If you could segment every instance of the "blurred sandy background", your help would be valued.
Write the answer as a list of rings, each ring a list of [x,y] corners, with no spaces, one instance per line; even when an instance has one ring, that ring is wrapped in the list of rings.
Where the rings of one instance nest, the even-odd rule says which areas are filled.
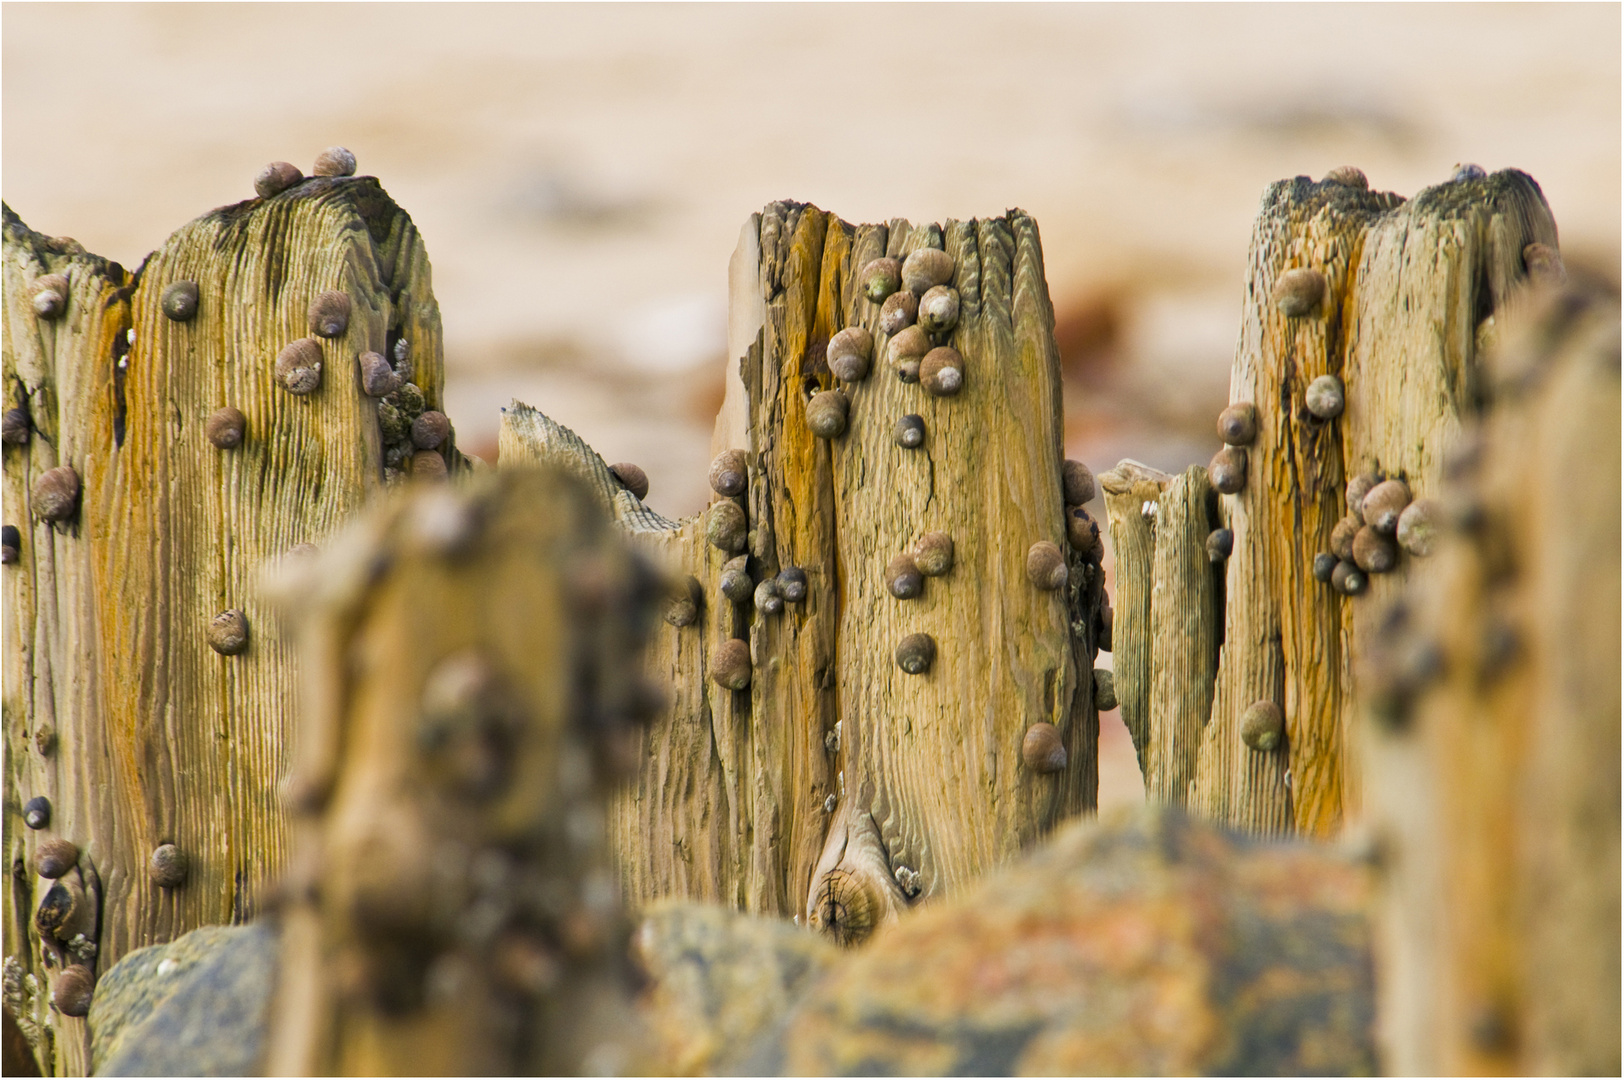
[[[727,261],[746,215],[777,198],[808,200],[853,222],[987,217],[1018,205],[1039,219],[1067,377],[1068,452],[1101,470],[1128,456],[1171,470],[1207,460],[1216,444],[1211,422],[1226,398],[1251,220],[1269,181],[1356,163],[1376,187],[1406,195],[1447,178],[1456,162],[1525,169],[1540,182],[1559,224],[1568,264],[1616,281],[1620,254],[1620,8],[1616,5],[717,5],[67,5],[4,4],[0,194],[28,224],[134,267],[176,227],[211,208],[250,197],[257,168],[280,158],[306,169],[323,146],[346,145],[418,223],[431,252],[446,338],[447,406],[465,448],[494,461],[497,409],[515,395],[577,430],[609,460],[636,460],[650,473],[652,506],[675,517],[703,508],[710,427],[721,394]],[[1102,806],[1143,797],[1127,734],[1113,713],[1102,736]]]

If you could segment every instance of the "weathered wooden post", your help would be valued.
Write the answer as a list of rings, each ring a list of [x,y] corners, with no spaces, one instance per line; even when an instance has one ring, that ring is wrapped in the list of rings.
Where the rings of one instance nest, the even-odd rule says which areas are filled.
[[[731,267],[730,355],[736,360],[714,444],[716,501],[704,519],[678,524],[653,519],[591,450],[546,418],[517,404],[505,417],[501,460],[574,460],[643,543],[663,557],[681,585],[649,664],[674,682],[672,706],[648,730],[641,771],[611,820],[630,900],[679,895],[723,901],[755,912],[803,915],[841,941],[857,941],[905,907],[966,881],[1095,803],[1097,726],[1091,678],[1103,599],[1097,549],[1084,518],[1069,545],[1067,506],[1086,502],[1093,478],[1062,465],[1059,374],[1036,224],[1024,214],[937,226],[852,226],[811,206],[775,202],[747,223]]]
[[[1340,169],[1316,184],[1303,177],[1270,186],[1256,224],[1229,407],[1219,421],[1222,448],[1206,471],[1171,479],[1128,462],[1103,476],[1124,614],[1115,629],[1118,695],[1154,797],[1249,830],[1334,836],[1362,807],[1361,724],[1354,706],[1351,665],[1383,637],[1380,614],[1408,577],[1426,574],[1422,533],[1397,520],[1409,504],[1436,497],[1445,453],[1481,400],[1481,356],[1497,320],[1527,281],[1555,259],[1556,229],[1536,183],[1524,174],[1463,167],[1452,180],[1408,200],[1369,190],[1359,170]],[[1363,497],[1380,481],[1390,481],[1374,499],[1394,503],[1384,520]],[[1219,495],[1211,501],[1200,490],[1208,480]]]
[[[12,872],[5,932],[8,1002],[48,1070],[83,1073],[89,1066],[83,1022],[95,973],[130,950],[206,924],[239,921],[256,908],[263,884],[285,865],[289,839],[280,786],[287,766],[297,682],[292,648],[256,587],[262,568],[303,545],[320,544],[374,493],[403,478],[413,450],[420,473],[465,467],[447,430],[413,441],[412,419],[434,412],[441,398],[440,327],[423,246],[410,220],[371,178],[325,175],[280,188],[268,180],[260,198],[216,210],[180,229],[133,274],[67,241],[40,236],[4,210],[4,558],[6,849]]]

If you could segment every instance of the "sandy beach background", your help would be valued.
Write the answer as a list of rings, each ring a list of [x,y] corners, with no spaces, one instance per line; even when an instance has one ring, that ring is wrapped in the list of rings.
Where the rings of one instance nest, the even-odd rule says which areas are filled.
[[[1067,378],[1067,452],[1101,470],[1128,456],[1171,470],[1207,460],[1213,448],[1212,418],[1225,402],[1252,217],[1268,182],[1356,163],[1376,187],[1407,195],[1448,178],[1456,162],[1525,169],[1539,181],[1557,218],[1569,267],[1617,283],[1620,252],[1620,8],[1616,5],[1101,5],[7,4],[0,8],[0,193],[27,224],[133,266],[189,218],[252,195],[253,174],[271,159],[308,166],[323,146],[346,145],[417,222],[429,247],[445,331],[448,410],[464,447],[494,461],[497,408],[517,396],[577,430],[610,460],[639,461],[651,476],[651,505],[674,517],[703,508],[710,429],[722,388],[726,263],[745,217],[773,198],[806,199],[851,221],[969,219],[1020,206],[1040,221]],[[1102,733],[1102,807],[1143,798],[1127,734],[1113,714]]]

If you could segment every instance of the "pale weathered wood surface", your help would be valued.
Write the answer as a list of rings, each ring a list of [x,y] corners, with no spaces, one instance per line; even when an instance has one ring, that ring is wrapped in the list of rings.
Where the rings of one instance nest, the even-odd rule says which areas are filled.
[[[607,839],[606,792],[636,766],[636,732],[650,704],[635,670],[655,613],[655,576],[629,550],[584,485],[560,472],[515,468],[453,487],[433,487],[372,513],[310,565],[282,580],[283,600],[302,609],[304,674],[333,691],[318,693],[301,722],[342,747],[336,769],[294,777],[305,794],[297,863],[285,883],[281,971],[270,1023],[268,1073],[309,1075],[578,1075],[640,1068],[640,1044],[628,1025],[627,933]]]
[[[816,897],[830,879],[851,883],[856,925],[829,928],[837,937],[859,939],[891,915],[996,865],[1064,819],[1093,806],[1098,771],[1091,675],[1102,590],[1099,569],[1072,554],[1068,588],[1042,593],[1026,579],[1026,552],[1039,539],[1067,548],[1062,511],[1059,373],[1036,224],[1019,212],[991,221],[852,226],[811,206],[776,202],[748,223],[732,266],[731,347],[738,351],[716,437],[716,449],[743,449],[750,461],[748,567],[755,582],[795,567],[807,574],[807,599],[770,616],[721,596],[716,586],[725,557],[706,543],[704,519],[638,535],[676,576],[693,575],[706,595],[697,623],[662,629],[647,660],[650,670],[673,679],[671,705],[645,737],[643,771],[614,814],[612,827],[632,900],[678,895],[721,900],[752,911],[819,918]],[[856,279],[865,262],[885,254],[901,257],[920,247],[943,247],[953,259],[962,313],[948,340],[965,357],[965,389],[938,399],[890,373],[876,305],[862,294]],[[836,385],[824,358],[829,338],[850,324],[865,326],[875,338],[870,375],[843,387],[852,404],[846,433],[826,441],[809,429],[804,408],[810,393]],[[956,565],[907,601],[885,590],[885,564],[931,529],[953,536]],[[540,430],[546,425],[515,406],[504,419],[502,461],[594,456]],[[1068,750],[1068,765],[1057,774],[1035,774],[1020,761],[1022,736],[1038,720],[1056,724]],[[749,641],[754,668],[748,690],[725,691],[707,678],[711,652],[729,636]],[[893,657],[900,638],[923,631],[936,638],[937,661],[925,675],[905,675]],[[924,446],[906,451],[893,442],[895,421],[909,412],[924,418]]]
[[[1539,297],[1480,374],[1488,415],[1468,428],[1442,491],[1454,522],[1428,568],[1383,606],[1384,637],[1356,669],[1369,747],[1369,842],[1382,870],[1382,1025],[1388,1068],[1395,1073],[1609,1075],[1620,1069],[1620,696],[1620,497],[1619,310],[1615,297],[1556,291]]]
[[[43,885],[25,871],[39,842],[64,837],[80,847],[82,872],[100,881],[100,924],[93,964],[108,965],[129,950],[205,924],[242,920],[287,858],[288,838],[279,785],[288,766],[296,683],[291,646],[258,592],[260,572],[296,545],[322,542],[387,481],[375,401],[360,391],[355,358],[365,349],[388,353],[403,338],[429,408],[441,401],[440,329],[423,246],[410,220],[371,178],[313,179],[273,197],[221,208],[180,229],[133,275],[66,243],[37,236],[6,210],[4,385],[7,408],[27,408],[33,423],[28,443],[4,448],[5,522],[21,530],[19,560],[4,569],[7,792],[52,801],[52,824],[40,833],[22,827],[16,803],[8,803],[5,843],[14,868],[5,949],[41,974],[38,936],[26,928]],[[310,334],[308,304],[322,290],[341,290],[353,300],[348,330],[322,343],[323,383],[309,395],[291,395],[275,381],[275,357],[286,343]],[[36,520],[30,490],[41,473],[57,464],[74,467],[82,483],[77,513],[58,524]],[[246,651],[221,656],[207,644],[208,623],[227,608],[243,611],[249,628]],[[67,310],[55,321],[35,317],[31,284],[48,272],[66,274],[72,286]],[[83,1072],[81,1022],[46,1012],[41,998],[36,1020],[64,1032],[55,1068]],[[190,865],[183,885],[163,890],[148,879],[148,856],[165,842],[177,845]],[[246,436],[236,449],[218,450],[205,437],[205,421],[224,405],[246,414]],[[175,322],[159,310],[164,289],[183,278],[198,283],[197,315]],[[443,452],[460,469],[453,441]]]
[[[1112,651],[1113,677],[1121,715],[1133,741],[1143,776],[1150,776],[1152,744],[1148,734],[1150,700],[1153,567],[1156,538],[1156,508],[1171,476],[1137,462],[1125,461],[1098,477],[1107,511],[1107,522],[1112,537],[1116,591]]]
[[[1189,788],[1190,806],[1217,820],[1260,831],[1293,830],[1330,837],[1359,814],[1364,784],[1351,674],[1353,659],[1380,637],[1383,603],[1426,563],[1404,553],[1392,573],[1373,575],[1366,593],[1347,598],[1311,576],[1314,555],[1330,550],[1331,529],[1349,512],[1344,491],[1349,478],[1370,473],[1405,479],[1415,499],[1436,494],[1442,457],[1480,398],[1481,351],[1530,272],[1522,254],[1529,243],[1555,247],[1555,228],[1536,183],[1514,169],[1488,176],[1461,176],[1408,200],[1335,179],[1281,181],[1267,190],[1254,230],[1249,276],[1232,376],[1231,402],[1256,405],[1257,436],[1248,447],[1247,483],[1237,494],[1221,495],[1216,520],[1234,530],[1233,552],[1222,569],[1222,648]],[[1147,577],[1144,526],[1134,520],[1126,483],[1105,483],[1123,588],[1124,619],[1150,617],[1147,631],[1119,625],[1118,693],[1126,718],[1138,712],[1157,676],[1136,651],[1146,642],[1177,641],[1189,627],[1158,619],[1184,617],[1172,602],[1148,611],[1133,590],[1188,589],[1169,578],[1173,563]],[[1149,777],[1187,759],[1189,724],[1152,714],[1144,723],[1150,743],[1141,758]],[[1241,743],[1240,718],[1257,701],[1272,701],[1282,709],[1287,729],[1283,748],[1263,753]],[[1275,287],[1288,270],[1315,269],[1325,278],[1324,298],[1306,314],[1287,315],[1276,303]],[[1319,419],[1304,404],[1307,385],[1322,375],[1337,375],[1345,386],[1346,408],[1339,417]],[[1162,536],[1155,537],[1156,567],[1162,567]]]

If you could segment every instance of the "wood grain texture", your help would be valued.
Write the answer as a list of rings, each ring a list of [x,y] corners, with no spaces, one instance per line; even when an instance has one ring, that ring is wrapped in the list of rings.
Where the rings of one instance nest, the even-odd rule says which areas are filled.
[[[1151,775],[1153,747],[1149,737],[1150,723],[1153,565],[1156,539],[1156,507],[1172,476],[1136,462],[1126,461],[1098,476],[1112,539],[1116,588],[1112,649],[1113,677],[1122,719],[1131,736],[1143,777]]]
[[[26,861],[37,841],[60,835],[78,844],[101,886],[100,964],[203,924],[239,921],[254,910],[264,884],[285,862],[289,842],[278,788],[289,763],[295,683],[292,649],[257,591],[260,572],[296,544],[318,543],[387,483],[375,403],[359,389],[355,355],[406,340],[428,406],[440,403],[440,329],[424,249],[413,225],[370,178],[309,181],[284,193],[215,210],[177,231],[133,276],[66,243],[40,238],[6,210],[4,382],[9,405],[26,401],[35,429],[28,445],[4,450],[7,516],[25,535],[19,563],[5,568],[7,789],[24,799],[43,794],[54,804],[50,831],[24,832],[13,808],[7,820],[9,856]],[[323,385],[307,397],[288,394],[274,379],[274,359],[285,343],[307,335],[310,299],[328,288],[347,292],[354,306],[346,334],[322,344]],[[75,467],[83,485],[77,516],[53,526],[31,516],[29,486],[47,467]],[[73,288],[67,312],[54,323],[35,318],[28,286],[47,271],[67,274]],[[246,613],[250,643],[240,655],[218,655],[205,640],[209,621],[226,608]],[[151,850],[166,841],[186,852],[190,870],[183,886],[163,891],[147,879]],[[226,404],[246,414],[246,437],[236,450],[219,451],[204,438],[207,417]],[[173,322],[159,310],[163,291],[178,279],[198,282],[200,301],[195,319]],[[7,955],[30,953],[16,918],[7,921]],[[13,886],[17,912],[29,910],[28,887]],[[81,1071],[88,1062],[64,1055],[58,1067]],[[460,470],[453,439],[443,450]]]
[[[775,202],[750,220],[731,267],[730,347],[737,353],[715,445],[749,452],[747,569],[756,582],[794,566],[807,574],[808,599],[770,616],[715,592],[724,558],[705,544],[702,519],[639,535],[673,575],[693,574],[707,591],[699,623],[661,631],[647,664],[671,682],[671,705],[647,731],[642,774],[611,815],[625,884],[634,903],[670,895],[720,900],[756,912],[818,919],[819,881],[845,880],[861,891],[867,932],[893,914],[996,865],[1064,819],[1095,805],[1097,727],[1091,684],[1096,615],[1103,598],[1099,569],[1072,557],[1067,589],[1040,593],[1025,577],[1026,550],[1040,539],[1066,548],[1061,498],[1060,383],[1037,226],[1019,211],[993,221],[853,226],[812,206]],[[953,258],[962,314],[947,340],[964,356],[967,383],[959,395],[938,399],[890,374],[876,305],[860,292],[857,273],[871,258],[941,247]],[[855,324],[874,334],[874,359],[867,379],[843,386],[851,404],[847,431],[833,440],[814,436],[805,419],[809,395],[835,386],[824,355],[831,336]],[[947,531],[955,542],[955,568],[927,582],[922,597],[899,602],[884,587],[885,564],[929,529]],[[1030,723],[1054,722],[1066,740],[1069,764],[1059,774],[1035,775],[1020,764],[1020,741]],[[721,691],[707,676],[710,651],[729,636],[749,641],[754,668],[748,691]],[[900,638],[921,631],[936,638],[938,660],[926,675],[904,675],[893,657]],[[928,433],[923,448],[906,451],[893,443],[894,421],[906,412],[922,415]],[[509,413],[502,456],[533,454],[541,440],[520,430]]]
[[[329,786],[301,776],[302,790],[325,787],[328,795],[304,802],[298,862],[286,882],[281,967],[266,1066],[269,1075],[577,1074],[637,1068],[639,1047],[629,1028],[626,923],[615,884],[605,819],[608,789],[636,765],[636,731],[645,698],[631,673],[653,619],[652,575],[624,544],[584,483],[560,472],[513,468],[454,487],[436,486],[378,509],[348,530],[333,549],[281,581],[282,602],[300,607],[307,670],[338,685],[339,769]]]
[[[1389,1070],[1398,1073],[1601,1075],[1619,1071],[1619,793],[1620,507],[1619,308],[1613,295],[1547,292],[1505,330],[1505,345],[1479,373],[1488,414],[1464,432],[1470,448],[1441,492],[1460,527],[1446,534],[1427,566],[1383,611],[1385,634],[1357,669],[1369,747],[1370,838],[1382,868],[1382,1029]]]

